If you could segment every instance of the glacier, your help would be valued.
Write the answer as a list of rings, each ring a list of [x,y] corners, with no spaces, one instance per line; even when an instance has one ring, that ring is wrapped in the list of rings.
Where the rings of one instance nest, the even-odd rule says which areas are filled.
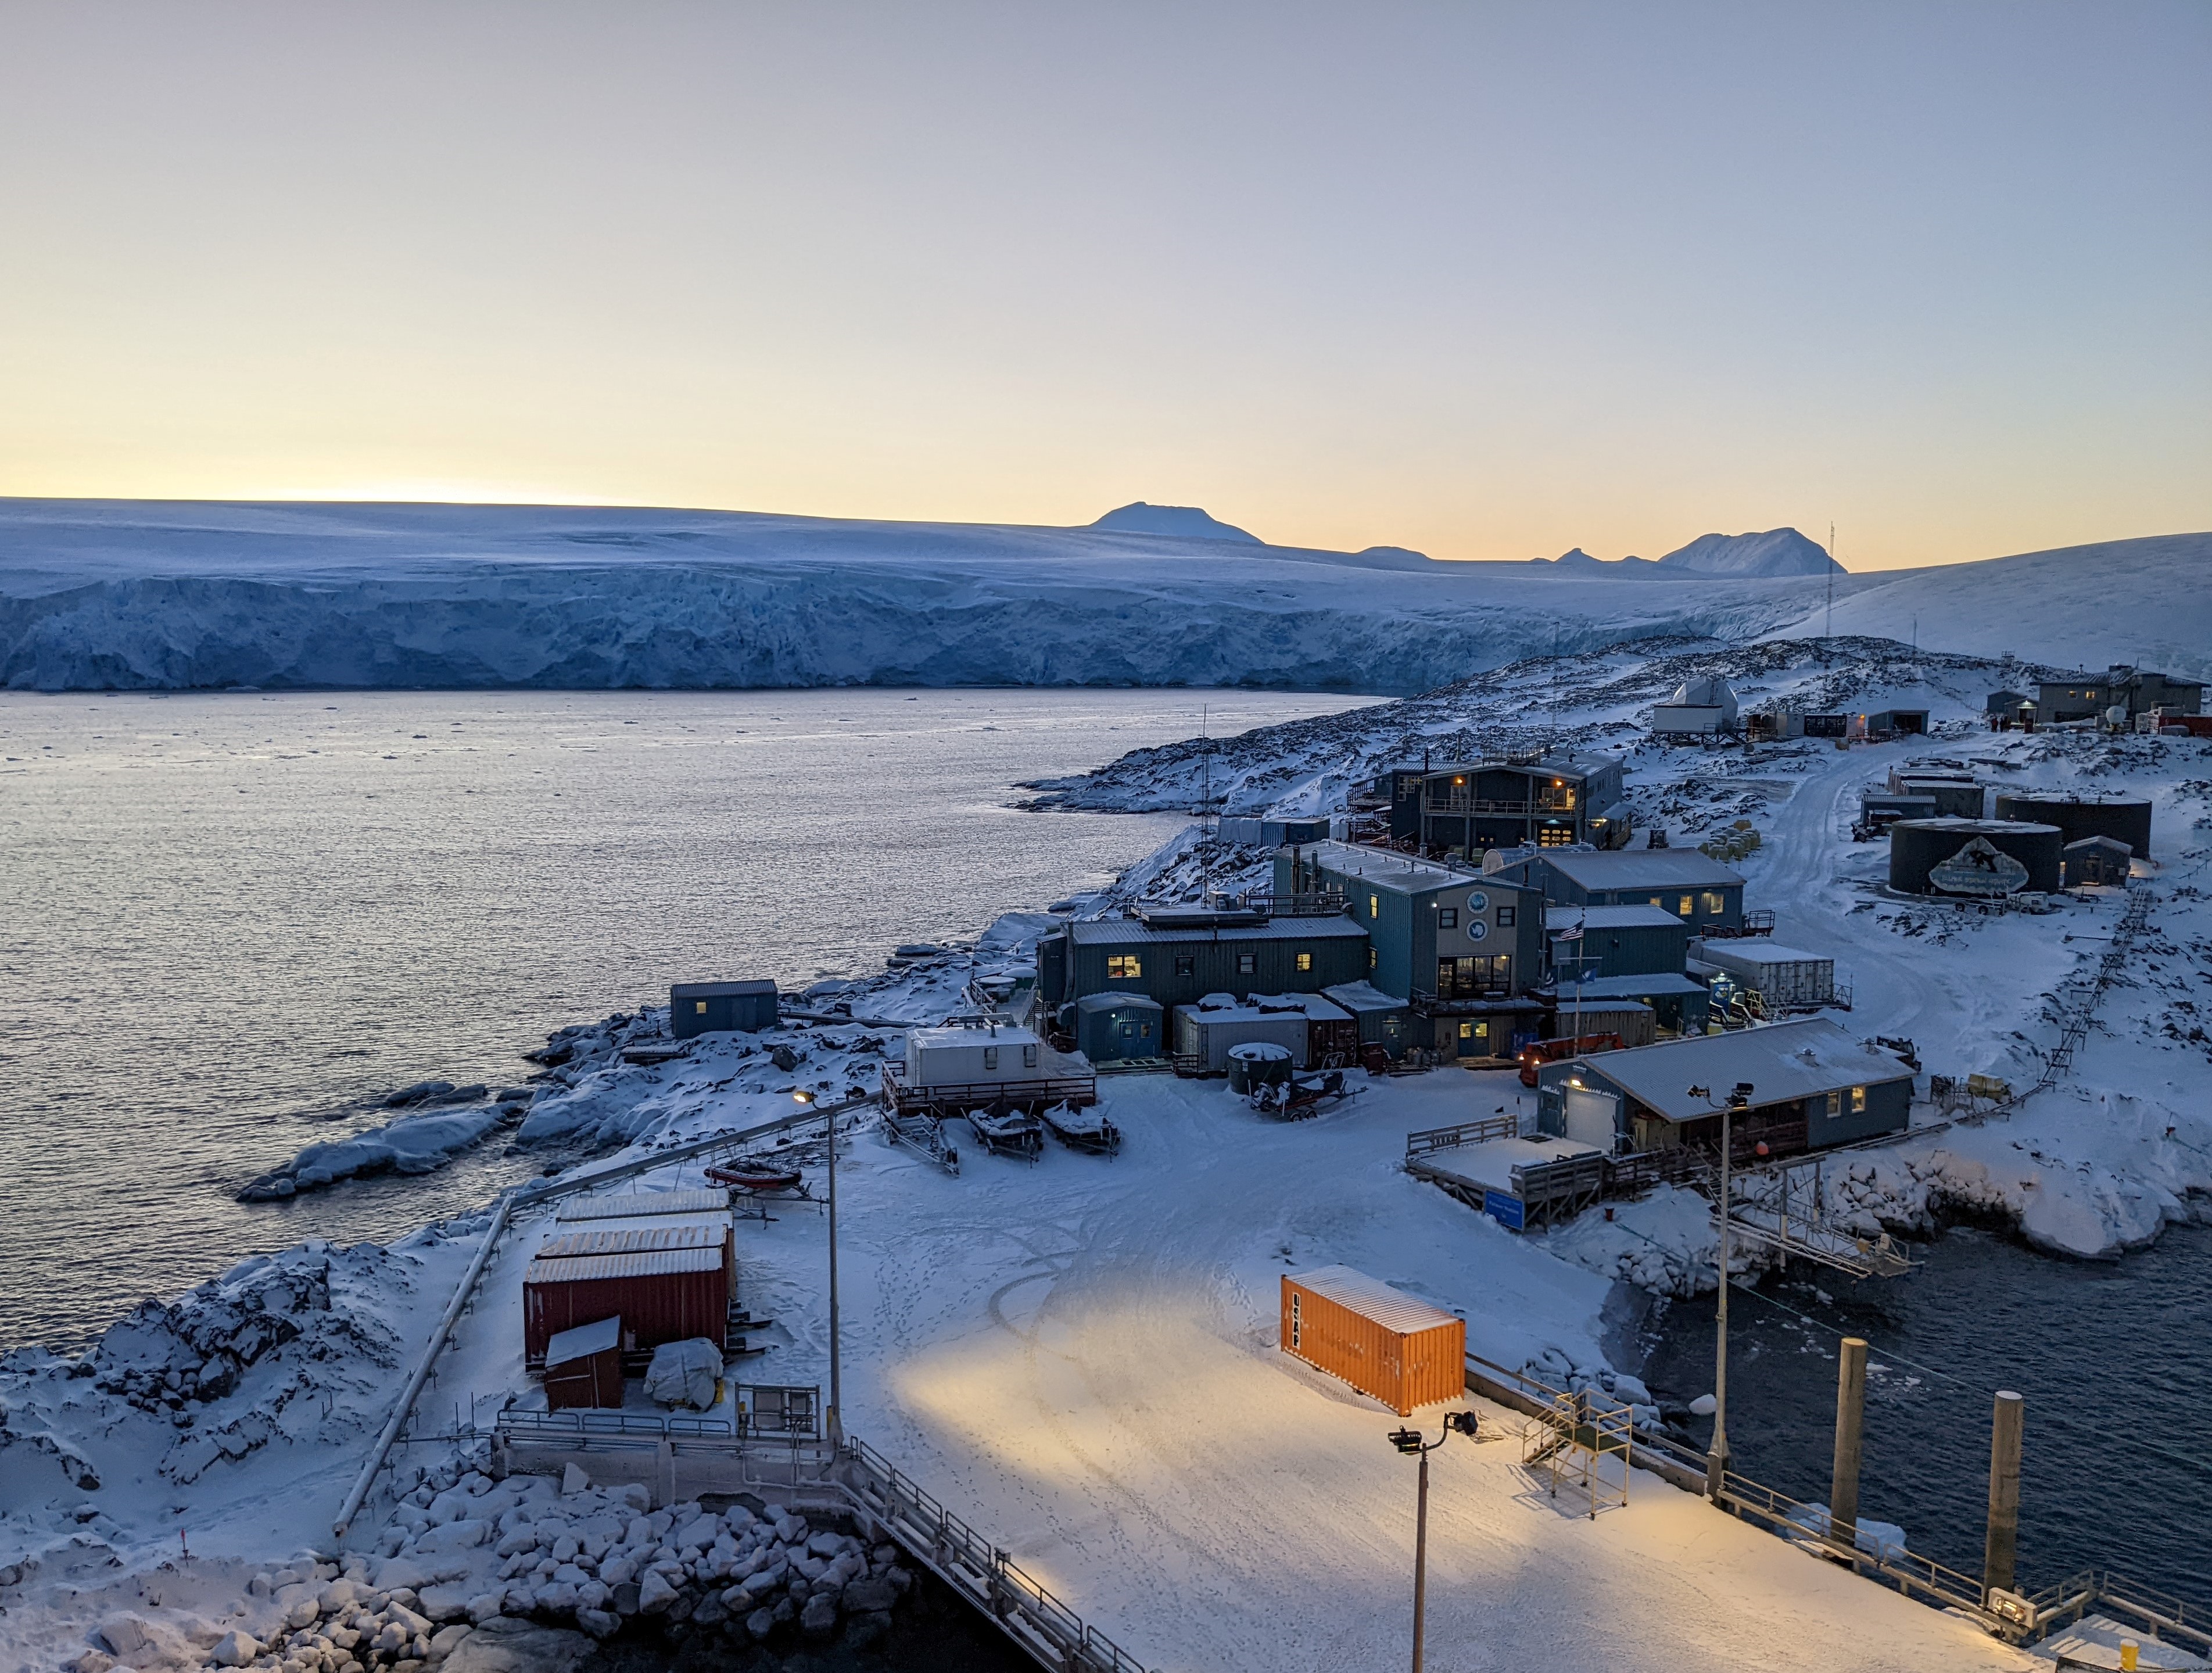
[[[1744,642],[1815,621],[1827,598],[1828,578],[1562,575],[1526,564],[1442,562],[1381,546],[1350,554],[1152,530],[903,523],[651,508],[0,500],[0,688],[32,690],[369,688],[784,689],[828,685],[1254,685],[1404,694],[1431,689],[1533,654],[1594,650],[1658,637]],[[2002,622],[2054,648],[2020,652],[2070,662],[2102,638],[2094,618],[2000,608],[2026,559],[1833,578],[1838,617],[1893,633],[1924,593],[1923,643],[1948,644],[1953,624]],[[2043,553],[2094,596],[2118,584],[2166,593],[2169,672],[2201,672],[2212,632],[2185,633],[2212,536]]]

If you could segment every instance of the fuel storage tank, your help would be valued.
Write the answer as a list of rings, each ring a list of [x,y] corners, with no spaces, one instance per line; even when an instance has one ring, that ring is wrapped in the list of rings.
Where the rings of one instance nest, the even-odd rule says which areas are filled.
[[[2055,891],[2062,886],[2062,852],[2065,840],[2057,826],[2042,823],[1940,818],[1898,821],[1890,825],[1890,887],[1905,894],[2004,893],[2022,891]],[[1988,887],[1943,889],[1930,874],[1956,860],[1969,872],[1988,873]],[[2025,880],[2000,861],[1985,867],[1974,864],[1976,856],[1986,857],[1991,849],[2027,870]]]
[[[1998,819],[2049,824],[2062,832],[2062,846],[2094,836],[2107,836],[2127,843],[2135,858],[2147,858],[2149,853],[2152,808],[2149,800],[2121,798],[2097,799],[2006,793],[1996,797],[1996,811]]]

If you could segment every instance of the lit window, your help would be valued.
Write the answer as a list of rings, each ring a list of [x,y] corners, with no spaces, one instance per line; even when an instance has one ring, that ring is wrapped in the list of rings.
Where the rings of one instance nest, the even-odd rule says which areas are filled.
[[[706,1014],[708,1011],[708,1003],[703,1001],[695,1001],[695,1014],[702,1015]]]
[[[1688,894],[1684,894],[1680,897],[1678,916],[1686,919],[1693,916],[1693,897]]]
[[[1310,972],[1313,967],[1313,955],[1308,952],[1301,952],[1296,954],[1296,969],[1301,972]]]
[[[1376,969],[1379,962],[1379,950],[1370,946],[1369,959],[1369,968],[1371,971]]]
[[[1456,908],[1443,908],[1439,910],[1438,923],[1440,928],[1449,929],[1456,928],[1458,925],[1458,913]]]
[[[1705,911],[1707,916],[1717,916],[1725,910],[1723,897],[1717,891],[1707,891],[1703,897]]]
[[[1857,1086],[1851,1088],[1851,1109],[1853,1113],[1863,1113],[1867,1106],[1867,1088],[1863,1086]]]
[[[1370,894],[1369,902],[1370,914],[1370,919],[1379,918],[1379,895]]]
[[[1459,1037],[1462,1039],[1470,1039],[1474,1037],[1474,1025],[1469,1022],[1462,1022],[1458,1025]]]
[[[1140,958],[1137,955],[1109,955],[1107,963],[1107,976],[1109,980],[1140,978],[1142,974]]]
[[[986,1046],[983,1050],[985,1071],[995,1071],[999,1067],[999,1048],[993,1046]]]

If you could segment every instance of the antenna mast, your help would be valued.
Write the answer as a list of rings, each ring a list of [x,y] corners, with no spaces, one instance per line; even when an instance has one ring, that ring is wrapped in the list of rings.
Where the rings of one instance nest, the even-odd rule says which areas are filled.
[[[1204,776],[1200,814],[1200,845],[1202,884],[1201,905],[1211,905],[1212,893],[1211,883],[1212,839],[1218,832],[1218,822],[1211,833],[1206,825],[1212,806],[1211,785],[1211,753],[1209,723],[1209,705],[1201,705],[1201,745],[1204,761]]]
[[[1832,637],[1832,608],[1835,538],[1835,527],[1832,520],[1828,546],[1830,564],[1826,573],[1826,615],[1824,620],[1824,641]]]

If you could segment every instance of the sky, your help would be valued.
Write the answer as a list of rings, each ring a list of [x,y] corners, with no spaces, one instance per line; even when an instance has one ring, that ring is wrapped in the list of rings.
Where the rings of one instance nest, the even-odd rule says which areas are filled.
[[[1796,526],[1868,570],[2212,526],[2212,6],[2203,4],[152,4],[0,3],[0,495],[179,498],[410,498],[643,503],[896,519],[1073,525],[1131,500],[1198,505],[1281,544],[1411,547],[1444,558],[1658,555],[1701,533]]]

